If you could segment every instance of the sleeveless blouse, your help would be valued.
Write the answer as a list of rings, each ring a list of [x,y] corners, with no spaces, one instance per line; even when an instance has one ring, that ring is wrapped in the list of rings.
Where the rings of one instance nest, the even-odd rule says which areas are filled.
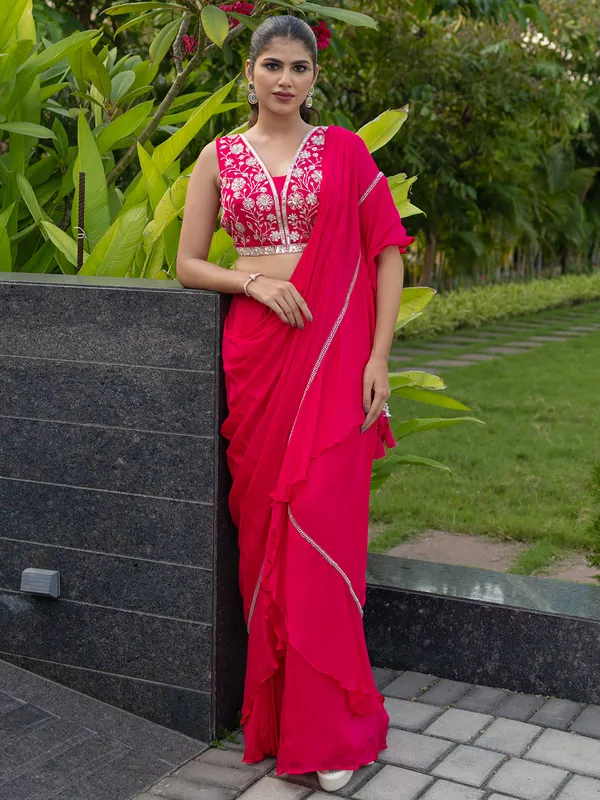
[[[216,139],[216,143],[220,177],[221,226],[232,237],[239,256],[302,252],[306,246],[317,215],[322,174],[322,157],[327,126],[317,126],[305,134],[285,176],[272,176],[253,147],[243,134],[232,134]]]

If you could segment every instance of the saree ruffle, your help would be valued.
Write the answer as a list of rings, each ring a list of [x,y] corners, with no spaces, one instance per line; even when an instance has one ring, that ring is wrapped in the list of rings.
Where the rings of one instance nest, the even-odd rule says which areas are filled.
[[[388,717],[371,672],[363,631],[370,477],[373,460],[395,443],[385,414],[362,435],[362,376],[371,351],[375,327],[376,255],[391,244],[403,249],[414,240],[405,233],[387,183],[359,136],[337,126],[328,126],[323,155],[323,175],[316,223],[291,279],[311,310],[314,319],[302,330],[283,323],[269,308],[244,295],[234,295],[225,324],[223,354],[229,412],[221,431],[229,441],[227,456],[233,481],[228,503],[239,533],[241,590],[249,637],[242,721],[245,737],[244,762],[251,763],[276,754],[278,773],[299,773],[322,769],[353,769],[376,758],[385,745]]]

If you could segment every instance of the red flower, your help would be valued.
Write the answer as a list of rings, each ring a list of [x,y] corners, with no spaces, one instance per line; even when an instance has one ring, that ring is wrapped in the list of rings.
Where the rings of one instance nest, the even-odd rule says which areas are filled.
[[[182,39],[182,45],[183,43],[182,51],[184,56],[192,54],[196,49],[198,43],[194,36],[184,35]]]
[[[221,5],[219,6],[222,11],[226,12],[235,12],[244,15],[251,15],[254,10],[254,4],[251,2],[247,2],[244,0],[235,0],[235,2]],[[236,27],[239,23],[239,21],[235,19],[229,19],[229,29]]]
[[[317,40],[317,50],[325,50],[330,44],[332,34],[331,30],[326,27],[325,21],[321,21],[317,26],[311,26]]]

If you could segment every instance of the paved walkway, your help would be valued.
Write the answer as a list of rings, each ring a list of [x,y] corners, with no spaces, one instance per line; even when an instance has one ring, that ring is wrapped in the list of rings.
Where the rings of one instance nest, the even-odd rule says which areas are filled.
[[[384,696],[391,721],[387,749],[380,754],[380,762],[360,770],[344,790],[337,794],[320,792],[315,773],[287,779],[275,777],[272,758],[258,765],[242,765],[240,745],[226,744],[224,749],[212,748],[196,758],[135,800],[234,800],[323,800],[334,797],[349,797],[358,800],[600,800],[600,707],[536,695],[528,695],[410,672],[399,673],[376,668],[375,677]]]
[[[448,370],[475,365],[526,352],[555,343],[565,342],[600,330],[600,303],[594,302],[575,307],[554,310],[509,320],[479,328],[461,329],[454,333],[430,339],[420,339],[394,340],[389,363],[391,371],[420,370],[436,373],[444,373]]]

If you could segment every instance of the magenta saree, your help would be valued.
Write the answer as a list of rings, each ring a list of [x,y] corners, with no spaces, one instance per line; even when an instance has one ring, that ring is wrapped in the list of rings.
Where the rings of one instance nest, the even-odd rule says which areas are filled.
[[[395,445],[385,416],[361,435],[363,371],[370,355],[375,327],[376,255],[391,244],[403,251],[414,239],[406,235],[386,181],[360,137],[338,126],[327,127],[318,214],[309,240],[291,279],[314,315],[303,330],[284,324],[269,308],[244,295],[234,295],[225,324],[223,354],[229,412],[221,431],[230,442],[227,456],[233,482],[229,500],[233,520],[239,530],[240,584],[249,639],[242,721],[245,737],[244,762],[251,763],[276,754],[278,774],[330,769],[354,769],[373,760],[385,748],[388,717],[372,677],[363,630],[370,479],[373,459],[384,455],[382,442]]]

